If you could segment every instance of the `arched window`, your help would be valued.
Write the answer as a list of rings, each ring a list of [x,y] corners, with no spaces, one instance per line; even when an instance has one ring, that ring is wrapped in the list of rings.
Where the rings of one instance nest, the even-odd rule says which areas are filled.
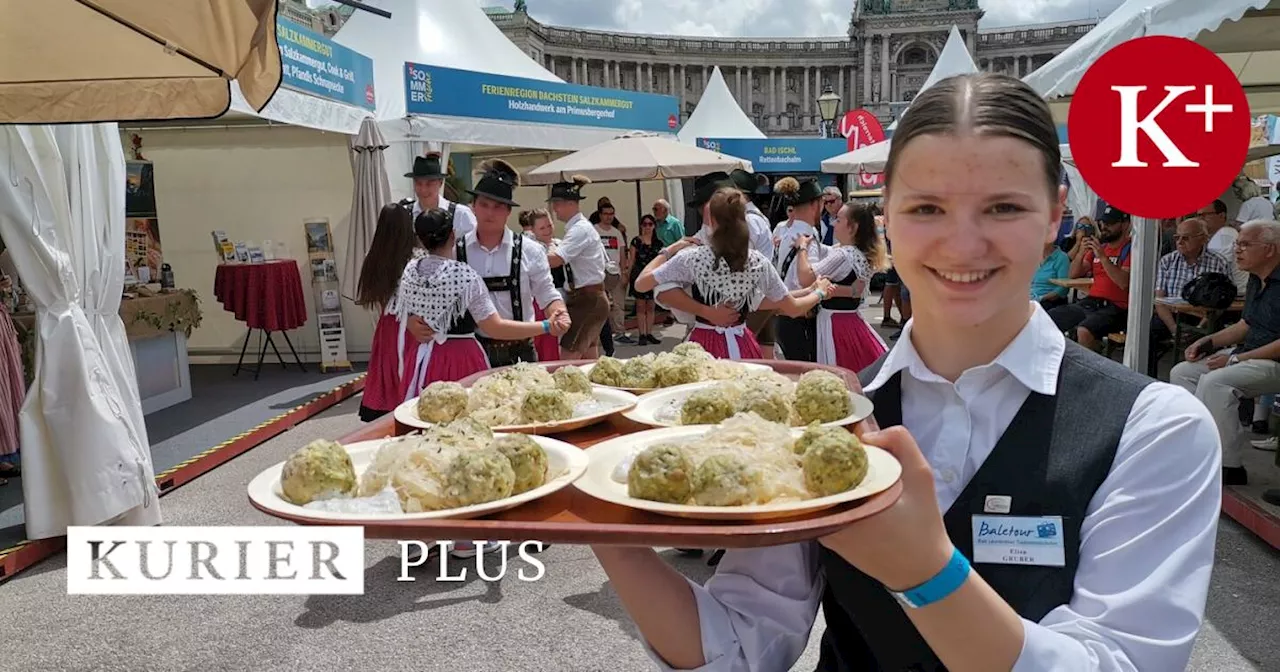
[[[918,46],[913,46],[905,50],[900,57],[900,64],[909,66],[914,65],[927,65],[929,62],[929,55],[925,48]]]

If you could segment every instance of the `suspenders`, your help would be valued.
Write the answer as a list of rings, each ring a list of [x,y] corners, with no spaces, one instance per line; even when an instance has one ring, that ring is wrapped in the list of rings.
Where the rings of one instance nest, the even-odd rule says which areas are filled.
[[[488,291],[493,292],[500,292],[504,291],[510,294],[512,313],[512,319],[516,321],[524,321],[523,316],[520,279],[523,244],[522,237],[513,236],[510,276],[482,277]],[[456,246],[456,260],[468,264],[465,240],[458,240]]]

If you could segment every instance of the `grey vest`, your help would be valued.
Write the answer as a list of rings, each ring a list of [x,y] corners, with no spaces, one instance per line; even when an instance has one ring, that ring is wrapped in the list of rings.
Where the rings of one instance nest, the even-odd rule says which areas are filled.
[[[992,452],[943,518],[950,540],[968,558],[973,558],[971,516],[984,514],[986,495],[1012,496],[1011,516],[1063,516],[1065,568],[976,563],[972,568],[1022,617],[1036,623],[1053,609],[1070,602],[1079,558],[1080,530],[1088,505],[1110,471],[1127,418],[1138,395],[1152,380],[1068,341],[1057,383],[1062,395],[1048,396],[1031,392]],[[823,603],[827,627],[822,639],[818,672],[933,672],[946,670],[892,596],[880,584],[823,547],[820,560],[827,580]],[[870,396],[875,404],[875,419],[882,429],[901,424],[901,374],[897,374]],[[864,386],[874,378],[883,364],[883,358],[859,374]]]

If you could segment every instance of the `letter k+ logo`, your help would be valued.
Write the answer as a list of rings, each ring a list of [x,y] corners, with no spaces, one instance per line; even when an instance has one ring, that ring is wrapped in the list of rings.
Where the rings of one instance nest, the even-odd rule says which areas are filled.
[[[1251,122],[1247,98],[1233,71],[1219,57],[1191,40],[1159,36],[1130,40],[1106,52],[1083,76],[1071,101],[1068,126],[1072,159],[1086,181],[1105,202],[1142,218],[1174,218],[1190,213],[1223,194],[1242,169],[1250,140]]]

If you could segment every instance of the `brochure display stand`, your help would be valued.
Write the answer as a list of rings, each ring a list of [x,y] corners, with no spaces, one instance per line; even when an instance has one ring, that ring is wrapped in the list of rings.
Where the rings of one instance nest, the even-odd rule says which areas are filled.
[[[333,247],[333,240],[328,219],[311,219],[304,222],[310,272],[317,310],[321,356],[320,371],[353,370],[348,357],[341,308],[341,299]]]

